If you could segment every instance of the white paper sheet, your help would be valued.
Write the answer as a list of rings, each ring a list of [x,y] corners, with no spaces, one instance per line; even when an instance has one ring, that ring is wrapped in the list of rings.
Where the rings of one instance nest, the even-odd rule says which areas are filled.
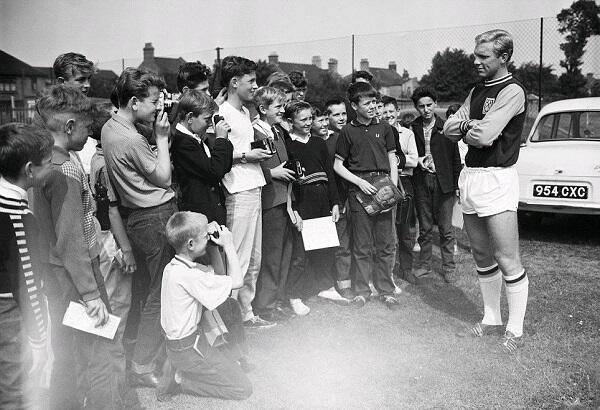
[[[454,203],[452,214],[452,225],[457,228],[462,229],[464,224],[464,221],[461,204],[457,198]]]
[[[107,323],[100,327],[95,327],[96,319],[88,316],[86,312],[85,308],[82,304],[71,301],[67,309],[63,318],[62,324],[82,331],[100,336],[112,340],[114,337],[121,319],[117,316],[110,314]]]
[[[303,220],[302,225],[302,235],[305,251],[340,246],[335,224],[330,216],[325,217]]]

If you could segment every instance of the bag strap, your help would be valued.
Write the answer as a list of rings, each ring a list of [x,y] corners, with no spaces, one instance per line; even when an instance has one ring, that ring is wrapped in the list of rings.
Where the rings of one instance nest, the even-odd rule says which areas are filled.
[[[405,198],[406,194],[405,190],[401,181],[401,177],[399,175],[398,177],[398,188],[400,191],[402,195],[403,198],[404,196]]]

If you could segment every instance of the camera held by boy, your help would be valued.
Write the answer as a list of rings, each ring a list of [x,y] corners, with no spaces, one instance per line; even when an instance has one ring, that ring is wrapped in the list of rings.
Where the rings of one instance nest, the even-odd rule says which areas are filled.
[[[241,400],[251,396],[252,386],[244,371],[250,370],[246,358],[247,350],[241,310],[237,301],[230,297],[232,291],[243,286],[243,275],[231,233],[226,227],[215,222],[209,223],[203,214],[188,211],[176,212],[169,219],[165,228],[167,239],[176,252],[175,256],[165,268],[162,279],[161,300],[161,325],[166,335],[167,359],[163,368],[163,375],[157,390],[158,400],[164,400],[180,390],[202,396]],[[221,324],[218,338],[214,338],[214,329],[204,324],[209,322],[203,315],[214,319]],[[225,258],[220,257],[220,249],[225,253]],[[228,262],[225,267],[222,262],[223,258]]]

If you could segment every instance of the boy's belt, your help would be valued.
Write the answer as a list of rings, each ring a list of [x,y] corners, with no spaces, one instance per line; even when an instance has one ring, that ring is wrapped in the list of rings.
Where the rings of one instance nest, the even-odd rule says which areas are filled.
[[[375,176],[382,175],[389,175],[389,172],[385,171],[353,171],[352,173],[357,176],[362,178],[363,177]]]
[[[195,345],[197,339],[201,335],[196,332],[192,333],[192,334],[181,339],[171,340],[167,339],[166,342],[167,347],[176,350],[181,350],[188,349]]]

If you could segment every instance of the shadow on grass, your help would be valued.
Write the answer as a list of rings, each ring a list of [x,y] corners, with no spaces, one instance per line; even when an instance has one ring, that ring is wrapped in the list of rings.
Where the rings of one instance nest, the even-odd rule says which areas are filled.
[[[444,282],[435,273],[424,278],[420,278],[417,286],[411,286],[411,293],[420,298],[422,302],[434,309],[444,313],[460,321],[468,323],[475,322],[480,319],[480,307],[473,303],[460,288]]]

